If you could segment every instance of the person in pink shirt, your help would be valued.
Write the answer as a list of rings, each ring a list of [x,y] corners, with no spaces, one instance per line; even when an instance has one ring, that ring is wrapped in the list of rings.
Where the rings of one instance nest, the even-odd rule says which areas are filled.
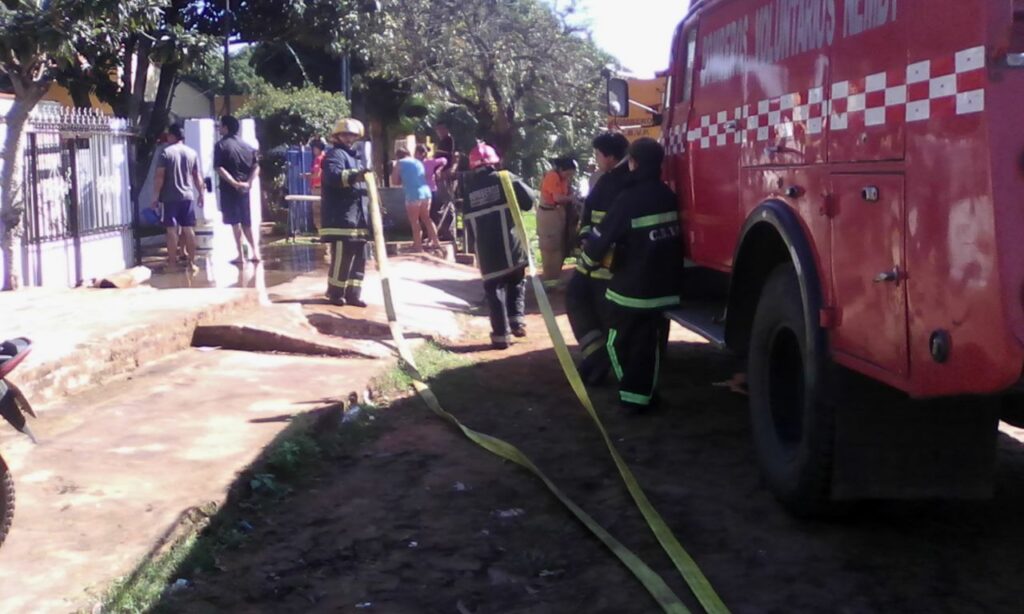
[[[430,218],[438,225],[439,232],[441,230],[440,226],[443,218],[442,211],[447,203],[441,201],[438,189],[438,181],[440,173],[448,166],[449,160],[445,157],[440,157],[428,158],[428,151],[425,145],[419,144],[415,150],[415,157],[422,162],[426,175],[427,184],[431,192]]]
[[[428,152],[426,145],[419,144],[415,150],[415,156],[423,163],[426,174],[427,185],[435,196],[438,188],[437,183],[438,174],[440,170],[446,167],[448,162],[447,158],[427,158]]]

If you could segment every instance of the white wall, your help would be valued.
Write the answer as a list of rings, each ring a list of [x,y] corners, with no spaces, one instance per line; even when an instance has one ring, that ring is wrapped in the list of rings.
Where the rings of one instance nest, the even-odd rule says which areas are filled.
[[[66,287],[75,286],[75,250],[73,240],[68,239],[38,244],[24,244],[23,249],[23,271],[22,284],[26,286]],[[82,275],[84,280],[103,277],[131,266],[133,262],[133,242],[131,229],[84,236],[81,240],[82,261],[83,265]]]
[[[211,99],[190,83],[182,82],[176,87],[170,111],[176,116],[183,119],[204,118],[209,117],[212,111]]]

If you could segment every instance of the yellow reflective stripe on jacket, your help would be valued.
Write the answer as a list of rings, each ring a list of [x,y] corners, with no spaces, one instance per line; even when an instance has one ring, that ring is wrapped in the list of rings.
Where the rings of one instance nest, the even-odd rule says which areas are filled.
[[[646,299],[635,298],[622,295],[610,289],[606,291],[606,298],[611,301],[621,306],[640,309],[655,309],[679,305],[681,299],[677,296],[670,296]]]
[[[321,236],[355,236],[359,237],[366,236],[370,236],[370,231],[365,228],[321,228]]]
[[[581,264],[577,264],[575,268],[576,271],[582,274],[596,279],[605,280],[609,280],[613,278],[612,272],[608,269],[604,267],[592,270],[585,267]]]
[[[633,229],[639,229],[651,227],[672,222],[678,222],[679,218],[678,212],[669,212],[666,213],[651,215],[632,219],[631,224]]]
[[[591,222],[594,224],[598,224],[606,218],[608,212],[595,210],[591,212]]]

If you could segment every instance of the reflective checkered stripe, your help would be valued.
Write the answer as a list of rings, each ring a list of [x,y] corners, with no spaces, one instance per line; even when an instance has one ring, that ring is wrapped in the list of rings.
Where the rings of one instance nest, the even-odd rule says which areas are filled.
[[[667,133],[666,148],[668,154],[684,153],[686,142],[697,148],[705,149],[752,142],[768,142],[783,138],[801,138],[807,135],[820,135],[827,129],[834,132],[925,121],[937,117],[951,117],[979,113],[985,110],[986,61],[984,46],[978,46],[938,59],[913,63],[904,68],[868,75],[858,79],[837,81],[829,88],[816,87],[806,92],[792,93],[700,117],[698,126],[690,130],[680,126],[672,126]]]

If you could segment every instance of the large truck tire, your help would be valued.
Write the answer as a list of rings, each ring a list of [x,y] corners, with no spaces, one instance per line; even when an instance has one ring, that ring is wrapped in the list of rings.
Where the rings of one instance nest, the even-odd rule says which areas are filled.
[[[800,283],[794,265],[787,263],[777,266],[768,277],[760,297],[753,324],[748,359],[748,380],[753,441],[759,466],[770,490],[791,513],[800,516],[815,516],[831,511],[830,486],[834,448],[835,415],[829,404],[822,401],[827,359],[807,335],[816,328],[808,325],[801,297]]]
[[[13,479],[9,470],[4,460],[0,456],[0,547],[3,544],[10,529],[13,519],[15,503],[15,496]]]

